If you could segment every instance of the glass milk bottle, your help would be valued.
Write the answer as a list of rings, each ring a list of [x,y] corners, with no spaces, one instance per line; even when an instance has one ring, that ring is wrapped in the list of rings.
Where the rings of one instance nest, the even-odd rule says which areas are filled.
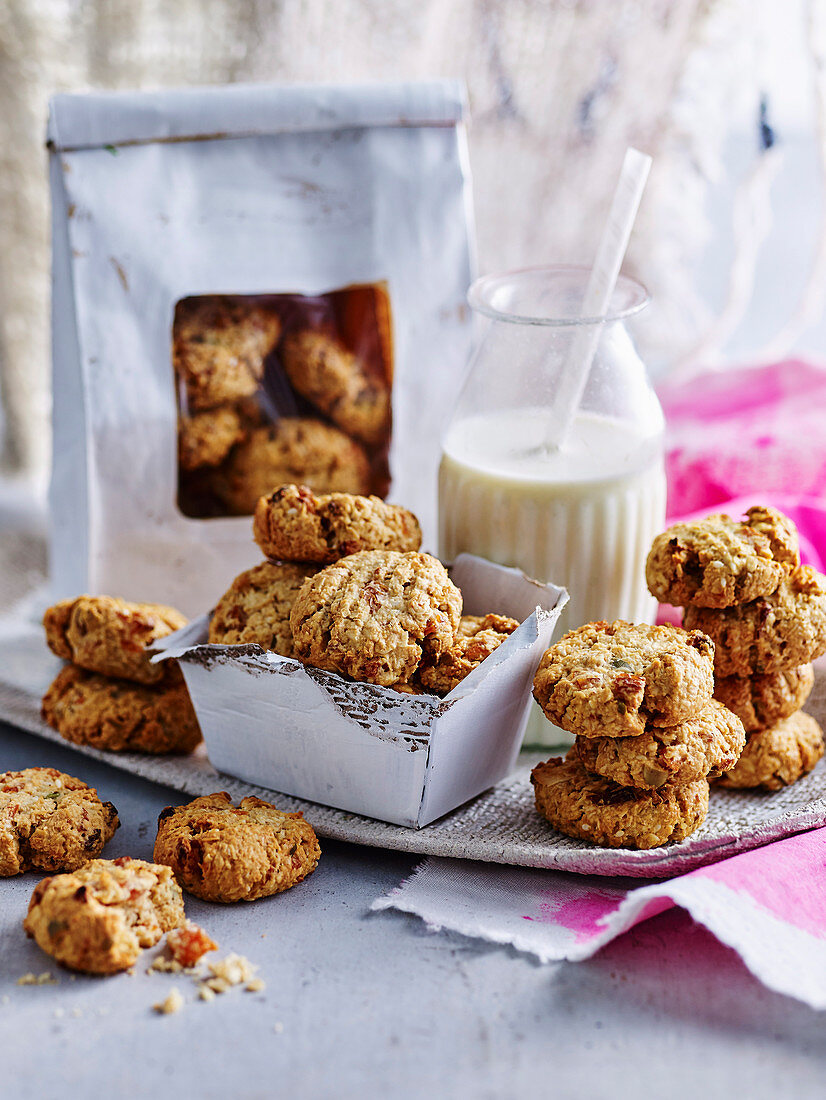
[[[470,288],[469,303],[487,323],[445,437],[439,477],[439,554],[447,562],[464,550],[520,569],[533,578],[566,586],[571,596],[555,636],[592,620],[652,621],[656,606],[645,585],[644,564],[651,541],[664,527],[666,493],[663,456],[663,414],[628,331],[626,322],[648,304],[646,289],[630,279],[620,276],[607,315],[594,318],[579,315],[589,273],[585,268],[554,266],[479,279]],[[570,367],[589,332],[597,345],[579,408],[564,430],[555,403],[563,370]],[[526,732],[526,743],[558,744],[567,737],[548,723],[537,707]]]

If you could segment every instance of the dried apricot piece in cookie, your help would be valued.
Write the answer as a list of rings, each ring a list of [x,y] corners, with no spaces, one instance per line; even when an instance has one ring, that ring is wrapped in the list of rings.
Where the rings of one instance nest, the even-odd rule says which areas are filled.
[[[706,818],[708,807],[709,783],[703,778],[684,784],[668,783],[652,791],[621,786],[607,779],[589,774],[572,754],[567,759],[553,758],[535,767],[531,775],[537,809],[560,833],[605,847],[648,849],[684,839],[696,830]]]
[[[759,788],[772,791],[779,790],[795,782],[814,768],[824,753],[823,731],[814,718],[802,712],[798,712],[770,727],[751,734],[738,763],[715,782],[720,786],[735,789]]]
[[[104,677],[71,665],[60,672],[44,696],[41,709],[42,718],[68,741],[111,751],[133,751],[156,754],[191,752],[201,740],[200,728],[185,685],[179,671],[175,680],[155,686],[140,685],[127,680]]]
[[[723,608],[746,602],[774,591],[787,571],[799,564],[798,535],[793,523],[778,511],[768,507],[755,507],[748,510],[744,521],[736,521],[724,514],[710,516],[696,522],[676,524],[655,538],[646,563],[646,578],[649,589],[658,600],[678,606],[693,605],[710,608]]]
[[[416,675],[417,682],[425,689],[438,695],[444,695],[450,692],[504,642],[519,625],[518,621],[506,616],[490,613],[484,616],[462,616],[454,642],[447,651],[435,658],[426,657],[422,662]]]
[[[643,735],[621,738],[576,738],[576,754],[581,764],[589,771],[622,785],[643,789],[657,789],[667,782],[682,784],[712,775],[717,775],[734,767],[746,743],[745,732],[740,719],[719,702],[712,700],[696,715],[675,726],[651,727]]]
[[[770,594],[740,605],[720,610],[710,610],[693,606],[687,607],[684,614],[684,627],[700,630],[712,637],[715,644],[715,672],[718,677],[762,675],[795,668],[808,663],[826,652],[826,578],[808,566],[801,566],[784,576],[776,590]]]
[[[437,657],[452,646],[461,616],[462,597],[441,563],[429,555],[415,552],[361,551],[326,567],[305,582],[294,604],[290,619],[297,656],[313,666],[342,673],[355,679],[387,686],[411,679],[424,654]]]
[[[158,604],[129,602],[117,597],[85,595],[61,601],[46,610],[43,620],[47,644],[56,655],[90,671],[147,684],[160,682],[169,671],[163,664],[151,665],[147,651],[155,642],[186,625],[187,619],[174,608]]]
[[[314,568],[290,562],[264,562],[238,575],[218,603],[210,621],[209,640],[212,644],[233,645],[255,643],[282,656],[291,657],[295,656],[290,621],[290,613],[295,599],[305,580],[315,572]]]
[[[715,697],[740,718],[747,733],[757,732],[779,722],[800,710],[810,695],[814,684],[814,670],[812,664],[806,664],[799,667],[750,677],[731,676],[715,678]]]
[[[95,790],[81,780],[52,768],[35,767],[0,774],[0,876],[8,876],[35,869],[51,873],[74,870],[99,854],[119,826],[117,811],[112,802],[102,802]]]
[[[222,902],[249,901],[287,890],[301,881],[316,868],[321,852],[314,830],[301,813],[283,813],[269,803],[255,797],[244,797],[236,808],[225,791],[198,798],[180,807],[167,807],[159,816],[153,859],[171,867],[183,888],[201,899]]]
[[[381,443],[388,433],[390,425],[390,391],[384,379],[366,369],[361,360],[336,339],[320,331],[301,330],[289,333],[281,343],[280,356],[285,372],[295,390],[310,401],[344,431],[369,446]]]
[[[400,506],[386,503],[378,497],[338,493],[315,496],[305,485],[286,484],[260,498],[255,509],[253,535],[263,553],[271,558],[292,561],[329,564],[347,555],[370,549],[409,551],[418,550],[421,543],[421,530],[415,514]]]
[[[634,625],[622,621],[591,623],[569,632],[544,654],[534,680],[534,696],[549,720],[564,730],[587,737],[615,737],[638,736],[652,726],[676,725],[707,705],[713,695],[713,643],[702,633],[669,626]]]
[[[71,969],[98,974],[109,974],[127,969],[135,963],[142,949],[156,944],[165,932],[185,922],[182,893],[169,867],[123,857],[115,860],[95,859],[73,872],[44,879],[35,887],[23,925],[25,930],[47,954]]]

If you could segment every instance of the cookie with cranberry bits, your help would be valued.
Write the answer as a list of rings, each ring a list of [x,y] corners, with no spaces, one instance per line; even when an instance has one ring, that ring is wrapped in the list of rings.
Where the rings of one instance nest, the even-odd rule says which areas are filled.
[[[798,533],[791,521],[776,510],[766,507],[753,507],[747,512],[744,521],[736,521],[724,514],[710,516],[697,522],[676,524],[655,538],[646,563],[646,578],[649,589],[659,601],[679,606],[723,608],[746,602],[774,591],[786,573],[799,564]]]
[[[96,974],[111,974],[127,969],[137,961],[142,949],[156,944],[164,933],[185,923],[182,893],[169,867],[124,857],[115,860],[95,859],[73,872],[44,879],[35,887],[22,927],[46,953],[68,968]]]
[[[731,608],[712,610],[690,606],[685,609],[684,626],[689,629],[698,629],[709,635],[715,643],[715,672],[718,677],[763,675],[796,668],[813,660],[826,652],[826,578],[808,566],[801,566],[784,576],[776,590],[767,596]]]
[[[328,566],[305,582],[295,601],[290,618],[297,657],[311,665],[384,686],[410,680],[425,654],[436,658],[452,646],[461,617],[462,597],[441,563],[430,555],[413,552],[381,551],[361,551]]]
[[[234,515],[252,515],[259,499],[272,491],[274,487],[287,483],[302,483],[321,493],[339,492],[362,494],[369,492],[371,475],[369,458],[361,445],[335,427],[311,418],[281,418],[277,423],[253,429],[246,439],[233,449],[226,462],[211,473],[211,487],[228,513]]]
[[[74,870],[98,855],[119,826],[117,811],[112,802],[102,802],[95,790],[81,780],[52,768],[35,767],[0,774],[0,876],[8,876],[35,869],[51,873]]]
[[[733,676],[717,678],[715,682],[715,697],[740,718],[747,733],[756,732],[776,724],[801,709],[811,693],[814,683],[814,669],[810,663],[796,668],[750,677]]]
[[[104,677],[71,665],[61,671],[44,696],[41,711],[43,719],[68,741],[110,751],[131,751],[155,754],[191,752],[201,740],[200,728],[182,677],[173,682],[152,686],[140,685],[127,680]]]
[[[553,758],[535,767],[531,774],[537,811],[560,833],[604,847],[617,848],[649,849],[685,839],[704,822],[708,809],[709,783],[703,778],[684,784],[667,783],[654,790],[643,790],[622,786],[586,771],[571,751],[567,759]]]
[[[749,735],[745,749],[736,765],[715,781],[717,785],[731,789],[759,789],[775,791],[792,784],[813,769],[824,753],[823,731],[814,718],[802,712],[797,712],[773,726]]]
[[[207,409],[250,396],[256,392],[263,378],[265,359],[280,337],[281,325],[275,312],[225,295],[181,299],[176,308],[173,329],[173,366],[184,391],[187,411]]]
[[[589,771],[622,785],[643,789],[656,789],[666,783],[683,784],[721,773],[734,767],[746,743],[746,736],[740,719],[719,702],[712,700],[701,712],[678,725],[669,727],[650,727],[648,732],[637,737],[615,738],[577,738],[575,748],[580,763]]]
[[[252,533],[263,553],[272,559],[328,564],[350,554],[371,549],[406,551],[417,551],[421,544],[421,530],[415,514],[400,506],[386,503],[378,497],[336,493],[315,496],[307,486],[288,484],[279,487],[257,502]]]
[[[192,470],[207,466],[216,466],[222,462],[234,445],[246,436],[241,416],[235,407],[227,405],[194,413],[179,420],[178,446],[179,466],[185,470]]]
[[[705,706],[713,695],[713,643],[699,631],[687,632],[672,626],[633,625],[623,621],[591,623],[569,632],[544,654],[534,680],[534,696],[550,721],[566,731],[586,737],[615,737],[640,736],[651,726],[677,725]]]
[[[125,678],[144,684],[158,683],[170,674],[167,663],[152,665],[147,651],[155,642],[186,625],[187,619],[174,608],[158,604],[129,602],[116,597],[83,595],[73,599],[63,600],[46,610],[43,620],[47,644],[56,655],[90,671],[109,676]]]
[[[491,613],[484,616],[462,616],[454,642],[445,653],[435,658],[426,657],[422,662],[416,675],[416,679],[426,691],[439,695],[446,695],[460,683],[510,636],[519,626],[518,621],[509,617]]]
[[[282,656],[291,657],[295,656],[290,621],[290,613],[295,599],[305,580],[316,571],[313,567],[287,562],[264,562],[239,575],[219,601],[213,613],[209,628],[209,640],[211,644],[233,645],[255,643]]]
[[[367,369],[361,359],[350,351],[336,339],[320,331],[301,330],[289,333],[282,342],[279,353],[287,377],[295,390],[310,401],[344,431],[368,446],[374,446],[384,441],[389,434],[391,410],[389,388],[383,378]]]
[[[255,797],[245,797],[236,808],[225,791],[198,798],[180,807],[168,807],[160,813],[153,859],[171,867],[182,887],[199,898],[219,902],[250,901],[287,890],[299,883],[317,867],[320,849],[314,830],[301,813],[283,813],[269,803]]]

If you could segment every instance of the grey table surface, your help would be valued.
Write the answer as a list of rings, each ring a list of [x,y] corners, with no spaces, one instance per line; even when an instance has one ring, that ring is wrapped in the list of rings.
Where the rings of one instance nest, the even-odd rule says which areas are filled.
[[[826,1068],[826,1016],[761,987],[733,953],[677,910],[635,928],[588,962],[543,967],[512,951],[425,928],[417,919],[396,913],[368,913],[372,900],[398,884],[417,863],[413,856],[327,841],[317,872],[292,892],[250,904],[216,906],[187,897],[187,912],[219,941],[222,954],[234,950],[258,964],[267,987],[262,994],[234,990],[208,1004],[197,1001],[191,979],[146,972],[150,951],[132,977],[88,978],[58,970],[22,932],[21,921],[37,875],[0,880],[0,1035],[2,1039],[1,1097],[102,1097],[294,1097],[493,1098],[529,1095],[556,1097],[694,1096],[823,1097]],[[0,770],[46,764],[80,775],[116,804],[123,824],[105,854],[151,858],[155,818],[176,793],[11,728],[0,725]],[[175,985],[188,1001],[177,1015],[159,1016],[151,1009]],[[50,970],[58,984],[19,987],[18,976]]]

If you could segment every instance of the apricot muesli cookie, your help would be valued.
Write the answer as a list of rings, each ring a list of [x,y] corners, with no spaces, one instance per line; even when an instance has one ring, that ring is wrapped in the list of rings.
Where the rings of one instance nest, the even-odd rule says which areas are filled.
[[[824,753],[823,731],[814,718],[802,712],[797,712],[772,726],[749,735],[746,746],[737,764],[715,781],[716,785],[732,789],[747,789],[758,788],[771,791],[779,790],[795,782],[814,768]]]
[[[621,738],[593,738],[577,737],[575,749],[580,763],[590,772],[612,780],[620,785],[644,789],[656,789],[667,783],[684,784],[729,770],[734,767],[746,743],[746,736],[740,719],[719,702],[712,700],[696,715],[675,726],[653,727],[640,736]]]
[[[233,645],[255,643],[282,656],[291,657],[295,656],[290,620],[293,603],[305,580],[315,572],[315,567],[288,562],[264,562],[238,575],[219,601],[211,618],[209,629],[209,642],[213,644]]]
[[[454,643],[440,657],[424,659],[416,675],[417,682],[427,691],[440,695],[448,694],[506,640],[519,626],[518,621],[509,617],[491,613],[484,616],[462,616]]]
[[[715,697],[740,718],[747,733],[760,731],[779,722],[800,710],[810,695],[814,684],[814,669],[810,663],[799,667],[766,674],[747,677],[731,676],[715,678]]]
[[[178,450],[180,468],[189,470],[219,465],[235,445],[245,437],[245,428],[239,411],[232,404],[194,413],[179,420]]]
[[[651,726],[674,726],[704,707],[712,698],[714,645],[705,634],[669,626],[638,625],[617,621],[590,623],[569,632],[544,654],[534,680],[534,696],[549,720],[564,730],[586,737],[622,737],[642,735]]]
[[[646,577],[649,589],[659,601],[679,606],[722,608],[744,603],[774,591],[786,573],[799,564],[798,536],[795,527],[787,517],[769,507],[753,507],[746,512],[745,521],[736,521],[724,514],[710,516],[697,522],[676,524],[655,538],[646,563]]]
[[[44,879],[35,887],[22,927],[44,951],[63,965],[83,972],[109,974],[128,969],[137,961],[142,949],[156,944],[165,932],[185,923],[182,893],[169,867],[126,857],[113,860],[95,859],[73,872]]]
[[[112,802],[102,802],[95,790],[81,780],[52,768],[33,767],[21,770],[0,773],[0,876],[9,876],[34,869],[51,873],[74,870],[98,855],[119,826],[117,811]]]
[[[653,790],[642,790],[623,786],[587,772],[571,750],[567,759],[553,758],[535,767],[531,774],[537,811],[560,833],[605,847],[618,848],[648,849],[685,839],[704,822],[708,808],[709,784],[705,778],[682,784],[667,783]]]
[[[421,530],[416,516],[406,508],[386,503],[378,497],[338,493],[316,495],[305,485],[287,484],[278,487],[257,502],[252,533],[263,553],[272,559],[329,564],[347,555],[364,550],[416,551],[421,545]]]
[[[187,619],[174,608],[158,604],[129,602],[116,597],[83,595],[73,599],[63,600],[47,609],[43,621],[47,644],[56,655],[87,670],[104,675],[129,679],[144,684],[154,684],[169,676],[169,667],[163,663],[152,665],[147,651],[153,643],[186,625]]]
[[[808,566],[800,566],[784,576],[776,590],[768,595],[730,608],[714,610],[690,606],[684,612],[684,626],[689,630],[698,629],[709,635],[715,643],[715,672],[718,677],[763,675],[795,668],[808,663],[826,652],[826,578]]]
[[[235,807],[225,791],[198,798],[180,807],[168,807],[160,813],[153,859],[171,867],[183,889],[204,900],[222,902],[250,901],[290,889],[315,870],[321,854],[315,831],[300,813],[286,813],[256,797],[245,797]]]
[[[105,677],[69,664],[60,672],[44,695],[41,711],[43,719],[68,741],[111,751],[133,751],[153,754],[187,753],[193,750],[201,740],[200,728],[184,682],[178,669],[174,680],[157,685],[141,685],[127,680]]]
[[[291,626],[297,656],[312,665],[385,686],[410,680],[425,654],[436,657],[447,651],[454,641],[462,610],[462,597],[441,563],[429,555],[415,552],[361,551],[326,567],[305,582],[292,607]]]

